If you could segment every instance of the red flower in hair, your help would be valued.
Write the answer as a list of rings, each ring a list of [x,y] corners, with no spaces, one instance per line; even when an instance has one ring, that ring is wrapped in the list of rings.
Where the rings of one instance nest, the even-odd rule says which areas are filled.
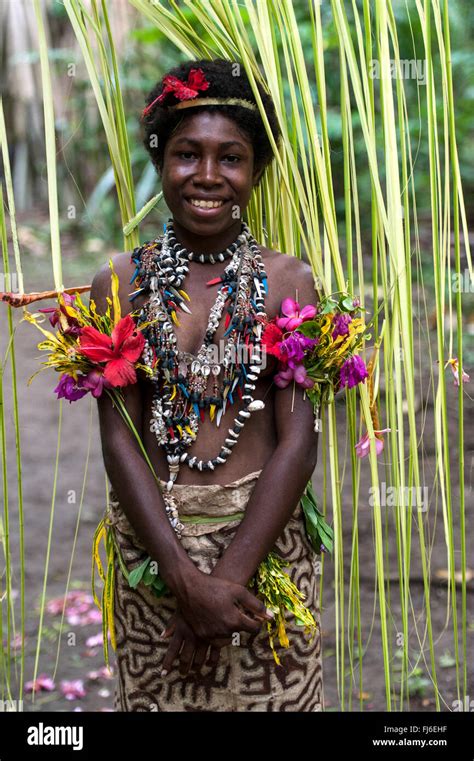
[[[171,75],[166,75],[163,79],[163,89],[161,94],[142,111],[142,116],[146,116],[152,109],[156,103],[162,103],[169,93],[173,93],[178,100],[187,100],[195,98],[198,94],[198,90],[204,90],[208,89],[210,83],[205,79],[205,75],[201,68],[190,70],[187,81],[183,81],[176,77]]]

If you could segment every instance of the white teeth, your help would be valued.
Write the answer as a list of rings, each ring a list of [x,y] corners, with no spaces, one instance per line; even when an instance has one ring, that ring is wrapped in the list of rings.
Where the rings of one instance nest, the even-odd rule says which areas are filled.
[[[203,208],[216,208],[222,206],[224,202],[222,201],[206,201],[194,199],[191,199],[190,201],[192,205]]]

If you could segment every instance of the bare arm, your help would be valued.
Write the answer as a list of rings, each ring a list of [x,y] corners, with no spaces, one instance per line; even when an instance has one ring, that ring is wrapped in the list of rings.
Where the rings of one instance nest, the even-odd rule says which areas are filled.
[[[157,561],[160,575],[173,593],[178,594],[184,586],[185,577],[197,570],[180,543],[166,515],[164,501],[157,483],[141,452],[134,434],[122,418],[108,394],[104,393],[98,399],[98,408],[103,458],[106,471],[121,506],[134,529],[141,538],[149,555]],[[122,388],[127,411],[138,433],[142,438],[142,382]],[[106,264],[96,275],[92,283],[90,298],[94,300],[99,313],[104,313],[107,307],[106,296],[110,294],[110,270]]]
[[[278,443],[273,455],[264,467],[250,498],[244,517],[232,541],[213,569],[213,575],[232,580],[244,585],[251,579],[260,563],[272,549],[295,509],[314,470],[317,461],[318,435],[314,430],[313,405],[303,394],[303,388],[291,384],[284,389],[276,389],[274,399]],[[316,303],[312,272],[305,265],[302,277],[298,281],[298,300],[301,306]]]

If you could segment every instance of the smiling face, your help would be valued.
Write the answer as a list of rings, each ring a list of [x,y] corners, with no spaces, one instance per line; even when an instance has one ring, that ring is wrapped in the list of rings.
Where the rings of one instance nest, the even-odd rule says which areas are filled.
[[[240,231],[242,216],[250,198],[253,186],[259,177],[254,171],[254,155],[252,143],[247,136],[240,131],[233,120],[215,112],[203,111],[187,118],[183,124],[179,126],[166,143],[161,175],[164,198],[173,217],[174,227],[178,240],[187,248],[197,253],[218,253],[235,240]],[[191,202],[200,199],[223,201],[217,208],[199,208]]]

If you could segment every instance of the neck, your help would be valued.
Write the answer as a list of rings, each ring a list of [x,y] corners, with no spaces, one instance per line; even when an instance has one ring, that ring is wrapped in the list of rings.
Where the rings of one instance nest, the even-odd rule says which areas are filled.
[[[215,235],[203,235],[195,234],[184,227],[173,218],[173,227],[177,241],[189,251],[193,251],[196,255],[205,254],[217,254],[222,252],[235,241],[241,230],[241,219],[237,219],[232,225],[225,230]]]

